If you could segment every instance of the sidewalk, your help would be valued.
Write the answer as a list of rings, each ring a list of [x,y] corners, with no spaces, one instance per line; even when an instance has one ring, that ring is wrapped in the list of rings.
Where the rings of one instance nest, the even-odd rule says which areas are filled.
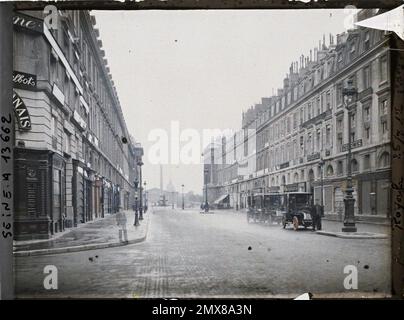
[[[386,239],[390,237],[391,233],[391,229],[390,225],[383,224],[363,221],[356,221],[357,232],[354,233],[342,232],[343,222],[332,219],[328,219],[326,217],[322,219],[322,231],[316,231],[316,233],[326,236],[330,236],[349,239]],[[244,209],[237,211],[233,209],[217,209],[216,212],[221,213],[237,214],[242,215],[246,215],[246,210]]]
[[[146,239],[152,208],[145,214],[143,214],[143,219],[138,227],[133,226],[135,214],[133,210],[127,210],[123,211],[121,216],[114,214],[109,214],[105,217],[100,219],[82,224],[75,228],[70,229],[60,234],[56,234],[55,238],[45,240],[19,241],[14,241],[14,256],[21,256],[40,255],[71,252],[105,248],[119,246],[141,242]],[[124,227],[118,226],[117,221],[121,221]],[[126,227],[126,238],[124,230]]]
[[[391,227],[387,225],[375,224],[363,222],[356,222],[355,225],[357,229],[357,232],[342,232],[343,222],[339,221],[329,220],[322,218],[322,231],[316,231],[316,233],[327,236],[331,236],[336,237],[348,239],[386,239],[390,237],[391,233]]]

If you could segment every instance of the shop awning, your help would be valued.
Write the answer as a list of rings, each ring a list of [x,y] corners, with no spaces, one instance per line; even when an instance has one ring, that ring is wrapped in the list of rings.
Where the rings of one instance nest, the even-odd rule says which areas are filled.
[[[214,200],[214,204],[221,204],[219,203],[223,202],[229,198],[229,194],[224,194],[226,195],[223,195],[220,197],[215,201]]]

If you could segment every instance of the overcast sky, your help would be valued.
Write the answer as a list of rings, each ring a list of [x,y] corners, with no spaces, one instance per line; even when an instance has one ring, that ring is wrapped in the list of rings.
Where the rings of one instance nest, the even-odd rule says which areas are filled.
[[[301,54],[309,55],[309,51],[315,47],[325,34],[328,45],[329,33],[336,34],[344,31],[344,20],[348,15],[342,10],[266,10],[224,10],[204,11],[91,11],[95,16],[112,75],[115,83],[129,131],[145,148],[145,163],[143,176],[149,187],[159,187],[159,166],[150,163],[148,153],[154,142],[149,140],[149,133],[156,128],[165,129],[170,138],[175,137],[170,130],[173,121],[179,121],[180,130],[191,128],[201,133],[203,129],[240,129],[243,110],[260,101],[261,97],[271,96],[272,90],[280,88],[292,61],[297,61]],[[178,191],[185,185],[185,191],[202,192],[202,165],[180,164],[163,166],[164,186],[171,180]]]

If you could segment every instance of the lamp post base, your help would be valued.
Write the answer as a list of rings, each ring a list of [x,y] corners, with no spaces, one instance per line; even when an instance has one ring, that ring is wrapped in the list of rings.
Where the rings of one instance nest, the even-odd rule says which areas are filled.
[[[347,192],[346,196],[344,200],[345,206],[344,225],[342,229],[342,232],[356,232],[357,230],[355,223],[354,208],[355,200],[353,196],[352,195],[352,190],[350,187],[347,191]]]
[[[342,228],[342,232],[357,232],[357,228],[354,226],[345,226]]]

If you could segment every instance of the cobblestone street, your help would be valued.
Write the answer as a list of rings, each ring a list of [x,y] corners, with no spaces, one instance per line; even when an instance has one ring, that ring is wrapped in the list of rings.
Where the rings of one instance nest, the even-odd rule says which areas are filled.
[[[315,294],[344,292],[343,282],[344,276],[343,269],[346,264],[358,266],[359,292],[379,293],[390,292],[390,249],[389,240],[379,239],[353,240],[322,236],[307,230],[294,231],[290,229],[283,230],[280,226],[266,226],[246,223],[245,214],[218,211],[213,214],[201,214],[197,211],[164,209],[157,209],[152,215],[147,239],[143,243],[121,247],[72,253],[32,257],[20,257],[15,259],[16,271],[16,288],[18,297],[223,297],[263,297],[293,295],[309,291]],[[46,265],[55,265],[58,269],[59,284],[57,290],[45,290],[43,286],[43,270]]]

